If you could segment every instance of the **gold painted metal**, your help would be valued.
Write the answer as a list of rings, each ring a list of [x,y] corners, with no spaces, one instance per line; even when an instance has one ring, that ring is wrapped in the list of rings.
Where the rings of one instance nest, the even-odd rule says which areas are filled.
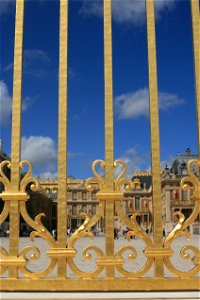
[[[162,238],[162,214],[160,182],[160,167],[158,105],[155,34],[154,0],[146,0],[149,70],[150,110],[152,159],[154,230],[153,240],[140,226],[136,218],[141,215],[135,212],[129,219],[122,210],[122,201],[124,197],[124,191],[129,191],[138,188],[139,181],[133,181],[125,176],[128,168],[123,160],[113,160],[113,105],[112,82],[112,47],[111,14],[111,0],[104,0],[104,41],[105,71],[105,160],[95,160],[91,166],[95,177],[87,179],[84,186],[91,192],[98,186],[97,197],[99,204],[96,214],[90,218],[87,214],[82,212],[80,217],[84,219],[83,223],[71,236],[67,242],[66,235],[67,209],[66,204],[67,187],[66,183],[67,133],[67,46],[68,24],[68,1],[60,0],[60,43],[59,66],[59,105],[58,152],[58,242],[42,224],[43,212],[36,216],[33,221],[26,210],[26,203],[29,199],[27,187],[34,191],[39,190],[39,183],[37,179],[31,177],[33,167],[29,161],[21,161],[20,156],[21,134],[21,102],[23,19],[24,1],[17,0],[14,71],[14,88],[12,132],[12,154],[11,161],[3,161],[0,165],[0,181],[4,186],[4,190],[0,195],[4,203],[3,211],[0,215],[0,223],[4,222],[9,214],[10,218],[10,246],[8,250],[0,246],[0,257],[1,290],[64,291],[100,291],[108,290],[112,291],[155,290],[199,290],[199,279],[197,275],[200,270],[200,252],[198,248],[192,245],[184,245],[179,254],[183,260],[190,260],[194,266],[188,271],[180,271],[174,264],[172,259],[174,252],[171,246],[177,238],[184,236],[190,239],[190,234],[187,229],[194,221],[200,212],[200,180],[192,170],[200,168],[200,160],[191,160],[188,164],[188,176],[182,179],[181,184],[182,189],[192,188],[195,205],[192,213],[188,219],[180,212],[176,212],[178,223],[165,239]],[[48,241],[49,249],[46,254],[49,258],[49,264],[40,272],[30,271],[29,264],[32,260],[38,261],[41,251],[35,246],[28,246],[19,251],[19,219],[20,213],[24,220],[33,230],[30,235],[30,239],[33,243],[36,236]],[[129,242],[134,235],[146,245],[143,253],[146,259],[144,265],[138,270],[126,270],[125,263],[129,260],[133,262],[137,258],[138,250],[135,244],[131,243],[115,251],[114,246],[114,212],[116,213],[119,221],[129,229],[126,237]],[[193,33],[197,98],[197,110],[199,115],[199,58],[198,54],[199,46],[197,41],[199,37],[198,28],[199,21],[196,11],[199,2],[195,0],[191,2],[193,26]],[[87,260],[94,259],[96,264],[93,270],[88,272],[82,270],[76,261],[78,250],[75,245],[80,239],[88,236],[93,244],[89,243],[82,253],[83,259]],[[104,251],[95,245],[95,241],[91,229],[103,216],[105,218],[106,230],[105,242],[106,246]],[[10,168],[11,172],[11,180],[5,176],[5,167]],[[172,278],[164,277],[164,267],[170,271]],[[102,177],[97,171],[98,164],[106,172]],[[57,266],[57,274],[56,278],[50,278],[51,273]],[[115,180],[114,172],[117,167],[121,170],[119,175]],[[154,267],[155,273],[150,277],[144,277]],[[73,273],[75,277],[68,277],[68,271],[69,267]],[[21,174],[21,170],[28,170],[23,177]],[[20,279],[18,270],[25,277]],[[141,173],[138,177],[150,175]],[[55,182],[51,182],[55,189]],[[5,271],[9,271],[6,278]],[[105,277],[103,271],[107,271]],[[127,253],[128,258],[124,258]]]
[[[156,247],[160,248],[162,245],[162,213],[161,190],[160,167],[160,152],[159,121],[158,98],[157,72],[156,53],[156,46],[155,25],[154,0],[147,0],[146,3],[147,27],[148,51],[148,58],[149,80],[150,111],[150,118],[151,140],[151,146],[152,168],[152,183],[153,213],[153,231],[154,239]],[[159,257],[155,257],[155,277],[163,277],[164,275],[163,262]]]
[[[191,6],[192,25],[193,39],[193,45],[194,59],[195,77],[196,97],[197,120],[198,136],[198,141],[199,159],[200,161],[200,27],[199,12],[200,14],[199,7],[199,0],[190,0]]]
[[[104,0],[104,68],[105,102],[105,155],[106,167],[105,171],[106,181],[106,188],[108,192],[113,192],[114,173],[113,168],[113,161],[114,163],[113,152],[113,98],[112,59],[112,0]],[[106,219],[105,223],[106,229],[106,254],[109,256],[114,256],[114,203],[112,199],[106,202]],[[114,269],[112,265],[107,267],[107,277],[114,277]]]
[[[67,242],[66,234],[67,230],[67,201],[66,203],[67,187],[66,181],[67,175],[67,93],[68,51],[68,0],[60,0],[60,35],[59,40],[60,44],[59,51],[59,108],[58,141],[58,201],[57,218],[58,222],[57,226],[58,230],[58,241],[59,247],[65,249]],[[66,278],[66,261],[65,257],[61,257],[58,262],[58,278]]]
[[[24,12],[24,1],[17,0],[16,3],[16,9],[15,32],[14,65],[13,92],[12,120],[12,137],[11,160],[12,164],[11,177],[11,188],[12,192],[17,192],[19,188],[20,175],[19,166],[20,159],[21,153],[21,120],[22,98],[22,66],[23,38],[23,34]],[[9,248],[10,246],[9,256],[17,256],[18,252],[19,236],[19,222],[18,201],[14,200],[10,202],[9,210],[10,210],[10,241]],[[9,273],[10,277],[17,278],[17,270],[15,266],[9,268]]]

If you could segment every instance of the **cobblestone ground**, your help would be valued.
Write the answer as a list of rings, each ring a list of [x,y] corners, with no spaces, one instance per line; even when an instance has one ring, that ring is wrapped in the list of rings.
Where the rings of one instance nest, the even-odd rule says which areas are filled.
[[[102,251],[105,251],[105,236],[97,236],[92,240],[86,237],[82,238],[75,244],[77,252],[77,254],[74,259],[77,265],[82,271],[87,272],[94,270],[96,265],[95,263],[95,259],[97,256],[94,252],[90,252],[91,256],[91,260],[85,260],[82,254],[85,247],[94,245],[102,249]],[[117,250],[124,246],[132,246],[136,249],[137,253],[136,259],[132,260],[128,259],[128,254],[131,254],[128,251],[123,254],[126,259],[124,266],[128,271],[135,272],[141,269],[145,265],[146,259],[143,253],[145,246],[144,242],[139,239],[131,239],[129,243],[124,237],[119,237],[119,239],[115,241],[115,254]],[[174,250],[174,254],[171,260],[176,268],[182,271],[186,271],[190,270],[195,266],[192,262],[193,252],[187,252],[191,254],[191,258],[185,259],[181,258],[180,251],[184,246],[189,245],[193,245],[199,248],[200,244],[200,235],[193,235],[189,241],[184,237],[178,238],[172,245],[172,249]],[[20,251],[26,246],[37,246],[41,253],[39,260],[29,262],[27,265],[28,269],[34,272],[38,272],[43,270],[47,267],[50,260],[49,259],[46,254],[49,248],[49,246],[47,242],[40,238],[35,238],[32,243],[29,238],[22,237],[24,238],[20,238]],[[2,237],[0,241],[1,246],[8,250],[9,243],[9,239]],[[145,276],[146,277],[151,277],[153,274],[153,267]],[[165,276],[170,277],[173,275],[166,269],[165,272]],[[68,267],[68,276],[71,277],[75,276]],[[52,277],[56,276],[56,269],[54,269],[52,273],[48,277]],[[3,273],[2,277],[7,277],[7,273]],[[100,276],[104,276],[103,271]],[[116,276],[120,275],[116,271]]]

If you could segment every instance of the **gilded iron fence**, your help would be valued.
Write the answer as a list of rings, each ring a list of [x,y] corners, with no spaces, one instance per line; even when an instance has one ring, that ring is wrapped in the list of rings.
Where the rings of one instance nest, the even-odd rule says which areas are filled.
[[[1,257],[0,263],[1,269],[1,274],[9,274],[1,278],[1,290],[55,290],[59,291],[82,290],[119,290],[123,291],[140,290],[186,290],[199,289],[200,285],[198,274],[200,267],[200,252],[198,248],[192,245],[182,247],[180,254],[183,259],[191,259],[193,263],[193,269],[184,272],[175,267],[172,260],[174,254],[171,245],[180,236],[190,237],[187,227],[194,222],[199,213],[200,207],[200,182],[198,177],[192,173],[191,166],[193,164],[200,168],[200,160],[191,160],[188,165],[188,176],[181,180],[182,189],[192,186],[194,190],[193,197],[195,205],[191,215],[187,220],[181,212],[176,213],[179,219],[176,226],[163,241],[162,232],[162,211],[160,169],[160,156],[157,77],[154,4],[154,0],[146,0],[146,4],[149,74],[150,109],[153,200],[153,240],[141,228],[137,222],[137,212],[129,219],[123,214],[121,203],[123,196],[120,188],[125,186],[126,190],[130,190],[132,186],[132,181],[124,176],[126,172],[126,166],[124,162],[113,158],[113,105],[112,82],[112,47],[111,0],[104,0],[104,60],[105,82],[105,161],[101,160],[94,161],[92,168],[95,177],[86,180],[86,188],[92,192],[94,182],[100,187],[97,196],[99,204],[96,214],[91,218],[83,212],[84,223],[76,230],[68,240],[66,236],[67,218],[67,204],[66,200],[67,188],[66,182],[67,174],[67,75],[68,13],[68,0],[60,0],[60,32],[59,63],[59,112],[58,143],[58,211],[57,219],[58,239],[56,240],[44,226],[41,220],[42,214],[37,215],[33,221],[26,210],[26,202],[29,198],[26,191],[28,184],[33,191],[39,189],[39,183],[36,178],[31,178],[32,168],[30,161],[21,161],[20,157],[21,149],[21,112],[23,36],[24,0],[16,0],[16,15],[14,65],[13,105],[12,114],[12,146],[11,161],[2,161],[0,171],[0,181],[5,186],[0,198],[5,202],[0,218],[2,224],[9,214],[10,225],[9,250],[0,247]],[[147,262],[138,272],[127,271],[124,265],[125,261],[123,254],[129,250],[129,259],[135,259],[138,250],[131,246],[124,246],[115,253],[114,244],[114,211],[116,211],[120,221],[129,228],[128,239],[133,235],[142,240],[146,246],[144,253]],[[105,216],[105,251],[94,245],[86,247],[83,252],[83,258],[88,259],[92,250],[97,256],[95,261],[96,267],[93,271],[85,272],[78,268],[75,259],[77,254],[76,247],[76,242],[84,236],[94,237],[92,232],[88,231],[101,217]],[[40,237],[47,241],[50,248],[46,254],[49,258],[49,265],[43,270],[39,272],[33,272],[29,270],[28,263],[33,259],[38,260],[41,251],[35,246],[28,246],[19,251],[19,231],[20,215],[33,230],[30,235],[30,240],[34,241],[34,237]],[[194,55],[198,133],[198,146],[200,152],[200,110],[199,87],[199,0],[191,0],[191,7]],[[96,170],[97,164],[105,170],[105,176],[101,177]],[[7,178],[3,171],[6,166],[11,169],[11,179]],[[121,166],[122,170],[117,179],[114,178],[114,169]],[[52,270],[57,267],[57,273],[55,278],[48,277]],[[28,166],[28,171],[22,179],[19,172]],[[144,277],[152,267],[154,272],[152,277]],[[76,277],[71,279],[68,275],[69,267]],[[165,268],[171,273],[172,277],[167,277],[164,272]],[[100,274],[105,270],[105,276]],[[20,271],[23,276],[18,276]],[[117,270],[119,275],[115,276]]]

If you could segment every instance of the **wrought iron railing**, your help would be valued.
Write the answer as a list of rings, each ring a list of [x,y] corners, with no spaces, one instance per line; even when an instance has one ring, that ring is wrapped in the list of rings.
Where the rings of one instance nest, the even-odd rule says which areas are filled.
[[[67,221],[67,204],[66,200],[67,190],[66,180],[67,176],[67,67],[68,4],[68,0],[60,0],[60,41],[59,64],[59,123],[58,146],[58,190],[57,241],[44,226],[41,219],[44,214],[37,215],[33,221],[26,210],[26,203],[29,199],[26,189],[28,185],[32,191],[39,189],[39,183],[37,179],[31,177],[32,167],[30,161],[21,161],[20,157],[21,137],[21,107],[23,36],[24,0],[16,0],[16,16],[15,39],[13,103],[12,118],[12,146],[11,161],[2,161],[0,171],[0,181],[5,186],[0,198],[4,201],[3,211],[0,216],[0,222],[3,223],[9,215],[9,250],[1,246],[1,290],[8,290],[121,290],[125,291],[136,290],[160,290],[199,289],[199,279],[197,275],[200,269],[200,250],[193,245],[187,245],[182,248],[180,254],[183,259],[191,259],[193,266],[190,270],[186,271],[179,270],[173,263],[174,251],[172,245],[177,238],[183,236],[190,237],[187,227],[194,222],[200,211],[200,180],[190,169],[191,164],[195,164],[200,168],[200,160],[194,160],[188,163],[188,176],[182,179],[180,186],[184,189],[192,186],[194,190],[193,197],[195,204],[191,216],[186,220],[182,212],[175,212],[179,219],[174,229],[163,240],[161,187],[160,176],[160,156],[158,104],[154,4],[153,0],[146,0],[149,76],[150,108],[152,167],[153,203],[153,239],[141,228],[137,222],[138,213],[133,214],[130,219],[125,216],[122,210],[121,203],[123,199],[121,188],[125,186],[127,191],[132,189],[133,182],[129,179],[124,177],[126,173],[126,166],[124,162],[113,158],[113,106],[112,83],[112,38],[111,15],[111,0],[104,0],[104,38],[105,102],[105,160],[96,160],[92,165],[94,176],[86,181],[85,185],[89,192],[93,190],[93,183],[98,184],[99,190],[96,196],[99,202],[97,213],[90,218],[86,213],[80,214],[85,222],[67,239],[66,233]],[[128,241],[133,235],[144,242],[145,246],[144,254],[146,258],[145,264],[137,271],[125,269],[124,253],[128,251],[128,259],[134,260],[138,254],[136,249],[132,244],[124,246],[116,251],[114,247],[114,219],[115,211],[122,224],[129,228],[127,235]],[[90,230],[102,216],[105,217],[105,250],[95,245],[88,245],[82,254],[85,259],[89,259],[93,251],[96,256],[95,262],[96,266],[91,272],[84,271],[77,265],[76,258],[77,254],[76,243],[83,237],[94,237]],[[49,258],[49,264],[43,270],[36,272],[29,270],[28,262],[39,259],[40,251],[36,246],[28,246],[22,249],[19,248],[19,234],[20,214],[23,219],[33,230],[30,235],[30,240],[34,242],[35,237],[39,237],[45,240],[49,245],[49,249],[46,254]],[[198,131],[198,144],[200,149],[200,115],[199,80],[199,0],[191,0],[196,88]],[[119,167],[123,170],[116,180],[114,177],[114,170]],[[11,169],[11,179],[7,178],[4,172],[5,166]],[[97,164],[105,171],[105,176],[101,177],[97,171]],[[29,170],[22,179],[20,172],[25,168]],[[77,278],[71,278],[68,273],[69,269],[75,274]],[[58,271],[53,278],[48,277],[54,269]],[[146,276],[151,269],[153,269],[153,276]],[[165,273],[165,269],[172,273],[170,278]]]

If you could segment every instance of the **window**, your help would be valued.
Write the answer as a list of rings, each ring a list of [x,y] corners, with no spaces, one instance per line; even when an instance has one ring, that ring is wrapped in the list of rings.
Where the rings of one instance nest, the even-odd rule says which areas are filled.
[[[72,199],[75,200],[77,199],[77,192],[72,192]]]
[[[82,192],[82,199],[85,200],[87,199],[87,192]]]
[[[73,205],[72,208],[72,215],[77,215],[77,205]]]
[[[140,197],[135,197],[135,210],[140,210]]]
[[[92,205],[92,214],[94,215],[96,212],[96,205]]]
[[[188,199],[188,191],[187,190],[183,190],[181,191],[182,197],[182,201],[187,201]]]
[[[96,199],[96,192],[92,192],[92,199]]]
[[[71,200],[72,196],[72,193],[71,192],[67,192],[67,199],[70,200]]]

